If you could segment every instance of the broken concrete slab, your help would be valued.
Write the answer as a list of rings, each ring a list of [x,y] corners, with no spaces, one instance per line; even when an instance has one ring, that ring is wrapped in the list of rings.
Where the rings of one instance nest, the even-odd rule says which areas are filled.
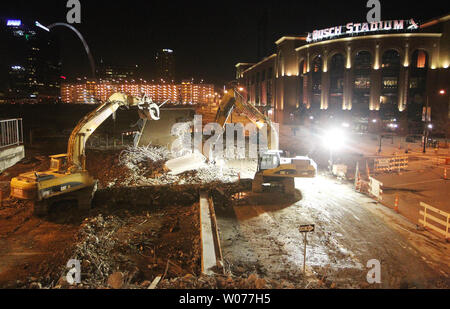
[[[206,167],[206,157],[201,154],[197,152],[192,153],[178,158],[167,161],[165,165],[170,171],[169,174],[172,175],[178,175],[185,172],[189,171],[196,170]]]

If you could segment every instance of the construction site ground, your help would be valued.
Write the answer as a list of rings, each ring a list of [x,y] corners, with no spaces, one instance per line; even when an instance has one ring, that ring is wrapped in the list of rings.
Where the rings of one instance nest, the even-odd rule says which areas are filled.
[[[226,189],[218,191],[211,189],[213,193],[225,266],[225,275],[206,277],[200,275],[200,243],[197,187],[187,185],[133,186],[121,188],[116,176],[126,174],[118,162],[119,152],[99,153],[95,151],[88,154],[88,160],[103,162],[102,167],[92,172],[100,179],[102,189],[94,201],[94,209],[87,213],[79,213],[72,204],[60,205],[45,218],[33,217],[31,203],[6,200],[0,210],[0,287],[69,287],[62,277],[67,273],[66,262],[74,257],[82,261],[83,284],[78,288],[100,288],[113,287],[146,288],[156,276],[166,274],[159,288],[232,288],[237,287],[258,288],[373,288],[449,288],[449,248],[447,243],[427,232],[420,230],[390,210],[376,203],[371,199],[354,191],[349,184],[340,182],[325,175],[320,175],[315,179],[297,179],[298,201],[287,200],[281,195],[272,195],[272,200],[253,199],[248,193],[240,196]],[[31,169],[46,170],[49,162],[42,156],[29,153],[25,160],[3,174],[1,180],[3,184],[18,173]],[[379,259],[382,267],[382,284],[373,286],[366,282],[367,262],[371,259]],[[316,230],[308,237],[307,273],[303,276],[303,236],[297,231],[299,224],[316,224]],[[241,170],[241,178],[252,177],[255,167],[255,162],[229,162],[234,170]]]
[[[43,171],[49,168],[48,154],[60,152],[55,149],[39,149],[30,147],[24,160],[0,175],[0,181],[4,199],[0,208],[0,288],[148,288],[157,275],[163,277],[159,288],[215,288],[247,288],[266,287],[267,282],[254,276],[246,278],[223,276],[201,277],[201,261],[198,200],[200,188],[204,185],[206,190],[215,186],[214,177],[221,177],[222,181],[226,181],[223,175],[207,169],[202,172],[189,172],[179,176],[167,176],[160,161],[139,165],[138,173],[132,167],[119,164],[123,150],[111,151],[88,150],[88,168],[99,181],[99,188],[93,202],[93,210],[81,213],[74,202],[59,203],[52,207],[48,216],[40,218],[33,215],[32,202],[9,199],[9,182],[11,178],[30,170]],[[65,266],[71,258],[81,261],[82,284],[70,286],[64,278],[69,269]],[[227,183],[220,186],[226,190]]]
[[[424,230],[368,197],[355,191],[351,183],[330,177],[323,169],[326,156],[314,158],[323,167],[317,178],[296,179],[297,193],[295,199],[278,193],[260,198],[247,192],[256,167],[255,161],[230,161],[220,167],[209,166],[201,171],[189,172],[177,176],[169,175],[164,168],[165,150],[152,150],[150,154],[154,160],[141,160],[142,152],[88,150],[87,168],[99,181],[99,189],[93,202],[93,210],[83,213],[78,211],[72,202],[57,205],[46,218],[34,217],[31,203],[9,199],[9,181],[18,174],[32,170],[43,171],[49,167],[47,155],[65,152],[65,144],[41,144],[26,148],[26,159],[0,175],[0,185],[4,198],[0,211],[0,287],[25,288],[147,288],[157,276],[164,276],[157,288],[450,288],[449,245],[444,240]],[[224,260],[224,271],[215,276],[202,276],[198,205],[200,189],[209,191],[213,196]],[[311,140],[296,138],[282,130],[281,149],[289,144],[291,153],[301,154],[318,153],[301,144],[304,140],[313,147]],[[71,259],[80,259],[82,272],[82,284],[69,286],[64,278],[68,271],[66,264]],[[307,272],[303,275],[303,236],[297,231],[300,224],[315,224],[316,230],[308,235],[307,258]],[[367,261],[377,259],[381,264],[381,284],[367,284]]]
[[[150,207],[118,203],[110,204],[97,201],[94,209],[87,213],[80,213],[72,203],[59,204],[57,209],[52,209],[48,217],[40,218],[33,216],[33,209],[31,203],[4,199],[0,212],[0,287],[56,287],[64,284],[65,280],[59,280],[62,275],[67,272],[66,265],[70,258],[76,258],[82,261],[83,277],[84,286],[94,288],[107,287],[109,275],[117,271],[123,274],[124,285],[138,282],[142,283],[166,272],[166,278],[181,277],[187,274],[198,274],[200,265],[198,222],[198,204],[157,205],[153,203]],[[47,160],[40,161],[36,159],[32,164],[20,163],[2,176],[3,183],[18,172],[32,167],[37,170],[45,170],[48,166]],[[105,172],[110,166],[104,165]],[[5,186],[3,192],[7,194]]]

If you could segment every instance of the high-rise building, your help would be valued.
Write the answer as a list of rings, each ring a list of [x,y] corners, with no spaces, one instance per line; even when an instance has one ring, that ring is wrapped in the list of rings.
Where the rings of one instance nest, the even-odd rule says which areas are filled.
[[[158,75],[157,77],[161,82],[161,80],[165,82],[171,83],[175,81],[175,60],[174,51],[171,49],[160,49],[156,54],[156,59],[155,57],[156,65],[156,70]]]
[[[104,63],[102,59],[98,65],[97,72],[97,78],[104,80],[132,80],[138,78],[138,65],[115,65]]]
[[[14,101],[20,101],[33,100],[31,101],[54,100],[60,96],[61,65],[58,42],[53,35],[38,27],[34,23],[16,19],[0,19],[0,92],[3,93],[4,97]]]

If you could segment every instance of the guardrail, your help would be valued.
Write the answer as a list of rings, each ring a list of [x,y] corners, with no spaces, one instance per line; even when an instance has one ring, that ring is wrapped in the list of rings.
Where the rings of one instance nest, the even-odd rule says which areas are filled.
[[[425,203],[421,202],[419,206],[424,207],[424,211],[420,210],[419,212],[420,216],[423,216],[423,220],[419,218],[419,223],[423,225],[424,228],[428,228],[442,235],[448,240],[450,237],[449,231],[450,223],[450,213],[445,212],[429,205]],[[442,226],[443,228],[436,226],[436,223]],[[441,215],[441,218],[436,217]],[[430,214],[431,211],[434,215]],[[431,223],[434,222],[434,224]]]
[[[12,146],[17,145],[23,144],[23,123],[21,118],[19,119],[0,120],[0,149]]]

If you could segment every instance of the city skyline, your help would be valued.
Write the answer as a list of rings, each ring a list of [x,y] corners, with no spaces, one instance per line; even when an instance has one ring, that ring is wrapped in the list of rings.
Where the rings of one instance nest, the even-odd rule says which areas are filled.
[[[85,37],[97,62],[102,59],[109,63],[115,63],[126,66],[139,65],[146,77],[154,71],[154,56],[158,50],[171,48],[177,52],[177,80],[189,78],[204,79],[217,84],[224,84],[234,78],[233,65],[241,60],[256,61],[262,53],[271,53],[275,47],[271,43],[283,36],[292,34],[303,35],[310,31],[344,23],[350,21],[365,21],[367,10],[364,2],[327,3],[327,7],[334,10],[336,14],[331,15],[315,10],[316,5],[293,2],[288,2],[279,4],[269,1],[256,2],[250,1],[242,3],[234,2],[227,6],[218,8],[215,3],[196,2],[188,6],[179,2],[164,4],[148,2],[131,2],[111,5],[105,1],[92,2],[82,1],[82,21],[76,27]],[[19,19],[30,17],[37,19],[44,25],[64,21],[67,11],[64,1],[41,1],[37,3],[26,1],[19,1],[2,9],[2,17]],[[68,77],[89,75],[89,63],[83,52],[83,47],[74,35],[64,29],[54,29],[61,41],[61,52],[63,63],[63,74]],[[398,1],[394,3],[383,3],[382,16],[384,20],[403,18],[414,18],[420,22],[439,15],[441,10],[439,1],[429,1],[424,9],[404,1]],[[126,13],[134,18],[118,22],[114,16]],[[30,13],[25,13],[20,7],[28,7]],[[315,14],[301,14],[309,11]]]

